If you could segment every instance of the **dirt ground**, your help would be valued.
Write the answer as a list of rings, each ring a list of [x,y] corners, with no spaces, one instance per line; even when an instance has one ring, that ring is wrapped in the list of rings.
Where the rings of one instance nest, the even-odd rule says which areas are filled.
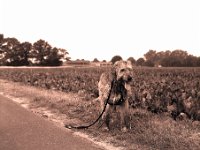
[[[105,149],[124,149],[128,150],[141,149],[143,150],[148,149],[177,149],[183,150],[194,149],[200,149],[200,122],[193,122],[189,120],[175,121],[169,116],[166,114],[156,115],[141,109],[131,109],[131,128],[127,133],[122,133],[118,126],[119,122],[118,113],[116,112],[113,113],[112,128],[109,132],[104,130],[97,125],[95,125],[88,129],[82,130],[74,130],[75,134],[86,138],[105,147]],[[8,97],[19,103],[24,107],[41,116],[54,122],[57,126],[64,127],[65,124],[82,125],[88,124],[97,118],[100,112],[99,103],[97,99],[86,100],[84,94],[80,93],[65,93],[57,91],[49,90],[42,89],[29,86],[4,80],[0,80],[0,94]]]

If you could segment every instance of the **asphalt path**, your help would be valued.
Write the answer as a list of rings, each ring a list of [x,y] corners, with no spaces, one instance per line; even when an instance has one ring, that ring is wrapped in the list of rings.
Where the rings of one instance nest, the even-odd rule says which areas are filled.
[[[81,137],[75,136],[71,131],[67,131],[67,129],[59,127],[55,125],[51,122],[42,118],[20,106],[20,105],[7,98],[0,95],[0,150],[101,150],[104,148],[101,148],[90,141]]]

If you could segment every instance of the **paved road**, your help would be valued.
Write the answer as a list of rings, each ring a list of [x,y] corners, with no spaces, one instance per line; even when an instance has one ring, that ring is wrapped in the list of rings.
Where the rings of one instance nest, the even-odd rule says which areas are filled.
[[[87,140],[80,137],[74,136],[70,131],[66,131],[66,129],[59,128],[49,121],[42,118],[32,113],[11,100],[0,95],[0,150],[99,150],[103,150],[91,142]]]

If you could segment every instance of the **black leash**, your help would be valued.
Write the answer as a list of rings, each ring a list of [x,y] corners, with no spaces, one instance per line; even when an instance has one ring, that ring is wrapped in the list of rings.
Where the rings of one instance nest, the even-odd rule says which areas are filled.
[[[102,116],[105,111],[107,105],[109,101],[111,94],[114,82],[114,80],[112,80],[111,84],[111,88],[110,88],[108,97],[107,98],[106,102],[102,111],[98,118],[92,123],[88,125],[77,126],[69,125],[65,125],[66,128],[71,129],[85,129],[90,127],[97,123],[97,122]]]

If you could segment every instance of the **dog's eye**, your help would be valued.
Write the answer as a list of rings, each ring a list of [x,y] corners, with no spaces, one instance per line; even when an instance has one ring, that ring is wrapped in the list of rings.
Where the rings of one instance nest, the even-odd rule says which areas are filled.
[[[126,69],[121,69],[120,72],[124,72],[125,70]]]

